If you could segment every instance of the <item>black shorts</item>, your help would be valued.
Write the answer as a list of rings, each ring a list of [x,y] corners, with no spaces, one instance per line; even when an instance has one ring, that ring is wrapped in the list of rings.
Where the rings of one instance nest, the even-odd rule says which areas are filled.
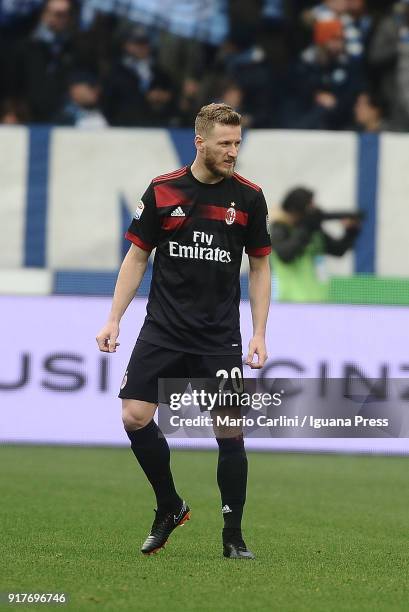
[[[158,404],[158,379],[219,379],[226,378],[234,383],[242,381],[243,376],[242,363],[242,356],[238,354],[230,355],[200,355],[171,350],[160,346],[154,345],[142,340],[138,340],[135,345],[125,374],[122,382],[119,397],[123,399],[135,399]]]

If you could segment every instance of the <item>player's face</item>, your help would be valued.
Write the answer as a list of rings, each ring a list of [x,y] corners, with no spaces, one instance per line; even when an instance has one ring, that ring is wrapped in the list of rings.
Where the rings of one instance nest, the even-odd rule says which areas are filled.
[[[241,127],[218,124],[216,124],[204,141],[204,150],[203,161],[208,171],[217,177],[223,177],[228,178],[232,176],[234,170],[241,141]]]

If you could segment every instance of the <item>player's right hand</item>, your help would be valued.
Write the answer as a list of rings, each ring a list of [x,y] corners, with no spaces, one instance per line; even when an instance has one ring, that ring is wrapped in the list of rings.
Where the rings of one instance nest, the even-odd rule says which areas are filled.
[[[116,341],[119,335],[119,325],[115,323],[107,323],[101,330],[96,337],[97,344],[100,351],[109,353],[116,352],[116,348],[120,345]]]

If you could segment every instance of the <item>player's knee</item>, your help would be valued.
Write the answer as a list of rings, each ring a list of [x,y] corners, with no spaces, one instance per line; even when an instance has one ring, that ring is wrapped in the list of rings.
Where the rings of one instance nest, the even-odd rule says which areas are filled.
[[[145,427],[152,419],[156,408],[149,404],[150,405],[145,406],[146,402],[139,402],[135,400],[124,400],[122,408],[122,419],[125,431],[133,431]]]
[[[128,410],[123,410],[122,417],[123,424],[126,431],[133,431],[144,427],[152,420],[151,418],[141,414],[135,414]]]
[[[238,454],[245,454],[245,449],[243,435],[240,431],[240,433],[234,432],[236,435],[231,436],[229,435],[223,435],[220,437],[215,437],[219,447],[219,451],[221,455]]]
[[[218,410],[214,412],[214,416],[215,416],[213,428],[216,439],[222,441],[221,444],[223,444],[223,440],[230,440],[230,442],[226,442],[226,447],[234,449],[244,445],[243,440],[243,433],[241,425],[237,424],[240,420],[240,412],[230,409],[228,410]],[[229,421],[225,424],[218,424],[217,416],[223,418],[228,417]]]

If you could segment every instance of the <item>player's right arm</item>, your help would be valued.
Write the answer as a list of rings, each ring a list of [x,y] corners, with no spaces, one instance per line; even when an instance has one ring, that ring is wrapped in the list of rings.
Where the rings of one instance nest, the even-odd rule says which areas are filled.
[[[100,352],[115,352],[118,345],[117,340],[120,331],[119,326],[122,317],[137,291],[144,275],[149,257],[149,253],[132,243],[130,248],[124,259],[119,272],[114,293],[111,310],[107,322],[98,334],[96,338]]]
[[[98,334],[96,339],[100,350],[104,352],[115,352],[119,333],[119,325],[122,317],[133,298],[141,282],[146,269],[149,256],[152,250],[158,244],[159,223],[156,208],[155,194],[153,184],[151,183],[138,204],[133,218],[125,236],[132,244],[124,259],[118,275],[110,314],[107,322]]]

